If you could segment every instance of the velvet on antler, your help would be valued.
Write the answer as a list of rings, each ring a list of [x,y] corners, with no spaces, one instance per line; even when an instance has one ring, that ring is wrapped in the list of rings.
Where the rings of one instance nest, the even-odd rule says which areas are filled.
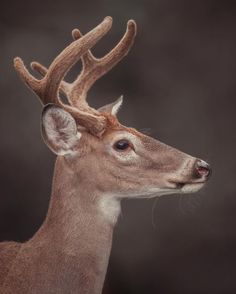
[[[106,17],[98,26],[83,36],[78,29],[73,29],[72,34],[74,41],[59,54],[50,65],[48,69],[37,62],[32,62],[30,66],[44,77],[39,80],[32,76],[26,68],[22,60],[18,56],[14,60],[15,67],[23,81],[38,95],[43,105],[50,103],[58,105],[70,113],[78,123],[85,127],[90,133],[99,136],[106,130],[107,124],[107,119],[105,115],[89,106],[86,100],[88,91],[96,81],[105,74],[126,56],[133,44],[136,33],[136,25],[133,20],[129,20],[127,24],[127,29],[123,37],[117,45],[107,54],[103,57],[98,59],[94,57],[90,50],[110,29],[112,25],[112,17]],[[83,69],[73,83],[69,83],[63,80],[66,75],[73,65],[75,65],[81,58]],[[63,103],[60,97],[60,90],[67,96],[69,104]]]

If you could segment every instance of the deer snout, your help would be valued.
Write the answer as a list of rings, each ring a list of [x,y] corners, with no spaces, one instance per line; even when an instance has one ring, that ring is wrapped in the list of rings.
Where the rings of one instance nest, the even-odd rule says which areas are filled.
[[[200,179],[206,180],[210,177],[211,173],[211,169],[209,164],[206,162],[202,160],[198,159],[195,164],[195,169],[196,177]]]

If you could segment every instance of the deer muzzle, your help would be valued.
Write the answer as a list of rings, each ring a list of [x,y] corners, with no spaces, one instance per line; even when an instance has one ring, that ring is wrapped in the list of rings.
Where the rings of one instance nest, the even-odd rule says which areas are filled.
[[[174,179],[169,179],[169,183],[173,185],[172,187],[175,189],[179,190],[183,193],[188,193],[195,192],[202,188],[211,175],[211,170],[210,165],[206,162],[200,159],[193,159],[193,158],[189,160],[181,168],[179,176],[172,178]]]

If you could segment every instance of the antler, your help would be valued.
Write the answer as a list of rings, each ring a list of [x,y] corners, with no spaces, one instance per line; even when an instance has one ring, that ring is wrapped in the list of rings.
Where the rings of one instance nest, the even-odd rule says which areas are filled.
[[[86,101],[87,93],[96,80],[102,76],[118,63],[129,51],[133,43],[136,32],[136,25],[134,21],[130,20],[127,25],[127,30],[120,42],[106,55],[102,58],[98,59],[94,57],[89,49],[93,47],[109,30],[112,24],[112,17],[106,17],[103,22],[87,34],[83,36],[78,29],[73,30],[72,35],[75,40],[57,56],[48,69],[36,62],[31,62],[31,67],[43,76],[42,80],[38,80],[31,75],[25,67],[23,62],[19,57],[15,58],[15,67],[23,80],[39,97],[43,104],[52,103],[59,105],[72,114],[76,120],[94,134],[98,135],[104,132],[106,125],[106,118],[100,113],[94,109],[88,106]],[[73,83],[68,83],[62,80],[70,69],[81,57],[83,68],[79,75]],[[59,96],[59,89],[65,93],[68,99],[69,105],[62,103]]]

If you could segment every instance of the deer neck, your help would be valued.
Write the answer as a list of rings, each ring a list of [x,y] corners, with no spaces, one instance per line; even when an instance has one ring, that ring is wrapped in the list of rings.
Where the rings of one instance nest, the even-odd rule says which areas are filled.
[[[73,277],[73,282],[78,289],[83,293],[101,293],[108,264],[112,242],[113,231],[119,212],[120,203],[113,198],[106,200],[107,196],[96,188],[94,183],[85,176],[82,171],[79,175],[73,174],[66,164],[63,158],[58,158],[55,167],[51,200],[48,213],[45,221],[38,233],[36,238],[40,238],[44,240],[48,246],[53,247],[52,252],[59,252],[59,256],[55,253],[55,259],[60,257],[60,262],[54,261],[57,264],[61,264],[61,255],[63,255],[64,264],[60,267],[64,272],[65,277]],[[71,281],[67,281],[70,290],[72,286]],[[110,209],[109,213],[106,209]]]

